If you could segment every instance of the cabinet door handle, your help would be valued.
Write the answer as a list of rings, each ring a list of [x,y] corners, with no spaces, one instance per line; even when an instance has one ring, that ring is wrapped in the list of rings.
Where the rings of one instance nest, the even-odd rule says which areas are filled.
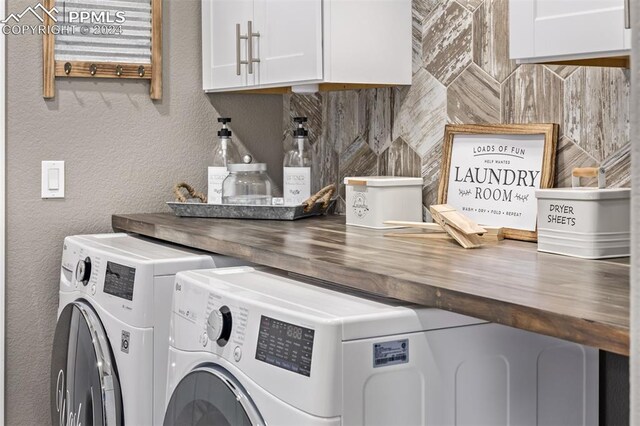
[[[252,21],[248,21],[248,28],[247,32],[248,38],[248,73],[251,74],[253,73],[253,63],[259,63],[261,59],[253,57],[253,37],[259,38],[260,36],[259,32],[254,33],[253,30]]]
[[[631,29],[631,13],[630,11],[631,7],[630,0],[624,0],[624,9],[625,29]]]
[[[247,40],[249,36],[245,35],[241,35],[240,24],[236,24],[236,73],[238,76],[241,75],[241,65],[245,65],[249,63],[249,62],[245,60],[241,60],[241,40]]]

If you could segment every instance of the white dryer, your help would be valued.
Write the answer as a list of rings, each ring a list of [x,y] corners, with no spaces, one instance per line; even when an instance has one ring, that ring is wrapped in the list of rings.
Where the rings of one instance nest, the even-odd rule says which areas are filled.
[[[239,264],[238,260],[222,256],[213,256],[124,234],[105,234],[67,237],[64,241],[60,279],[58,320],[52,353],[51,380],[51,413],[53,425],[129,425],[142,426],[162,423],[165,409],[167,354],[172,291],[176,272],[187,269],[216,267]]]
[[[387,425],[596,425],[598,421],[598,351],[583,346],[471,318],[446,311],[407,305],[345,292],[272,270],[241,267],[222,270],[187,271],[176,274],[170,336],[167,411],[163,425]]]

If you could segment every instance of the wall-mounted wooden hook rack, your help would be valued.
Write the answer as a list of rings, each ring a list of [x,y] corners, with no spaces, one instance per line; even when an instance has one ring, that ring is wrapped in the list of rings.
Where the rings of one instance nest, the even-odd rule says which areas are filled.
[[[55,78],[105,78],[150,80],[150,99],[162,99],[162,0],[150,0],[149,3],[132,0],[101,0],[89,6],[81,6],[70,0],[45,0],[45,6],[50,12],[55,7],[56,14],[55,19],[45,13],[44,24],[47,28],[65,28],[65,31],[46,31],[43,40],[43,98],[48,99],[55,97]],[[103,13],[107,16],[121,16],[121,23],[96,23],[76,22],[80,7],[82,11]],[[127,25],[127,13],[135,14],[135,25]],[[148,14],[148,25],[139,17]]]

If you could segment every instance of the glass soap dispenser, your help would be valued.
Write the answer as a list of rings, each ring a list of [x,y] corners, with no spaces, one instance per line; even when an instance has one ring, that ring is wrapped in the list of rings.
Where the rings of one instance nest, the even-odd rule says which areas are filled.
[[[298,205],[310,197],[311,183],[311,151],[308,139],[308,130],[303,127],[307,121],[307,117],[295,117],[294,121],[297,125],[293,132],[293,141],[289,148],[285,153],[283,168],[284,205]]]
[[[231,122],[231,118],[221,117],[216,120],[222,124],[222,128],[217,132],[219,139],[214,152],[213,165],[208,168],[208,204],[222,204],[222,188],[223,182],[228,174],[228,165],[234,163],[240,163],[240,157],[236,148],[232,140],[232,132],[227,128],[227,123]]]

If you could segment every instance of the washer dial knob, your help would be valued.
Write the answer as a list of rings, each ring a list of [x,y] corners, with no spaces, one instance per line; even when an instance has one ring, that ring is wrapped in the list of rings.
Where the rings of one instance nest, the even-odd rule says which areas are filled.
[[[232,326],[232,317],[230,309],[226,306],[222,306],[219,310],[215,310],[211,312],[207,320],[207,335],[210,341],[216,341],[219,346],[225,346],[228,342],[230,338]]]
[[[81,282],[85,287],[88,283],[91,275],[91,260],[88,256],[83,260],[79,260],[76,267],[75,273],[76,281]]]
[[[222,329],[222,313],[218,310],[213,310],[210,314],[207,320],[207,335],[210,341],[217,341],[221,337]]]

